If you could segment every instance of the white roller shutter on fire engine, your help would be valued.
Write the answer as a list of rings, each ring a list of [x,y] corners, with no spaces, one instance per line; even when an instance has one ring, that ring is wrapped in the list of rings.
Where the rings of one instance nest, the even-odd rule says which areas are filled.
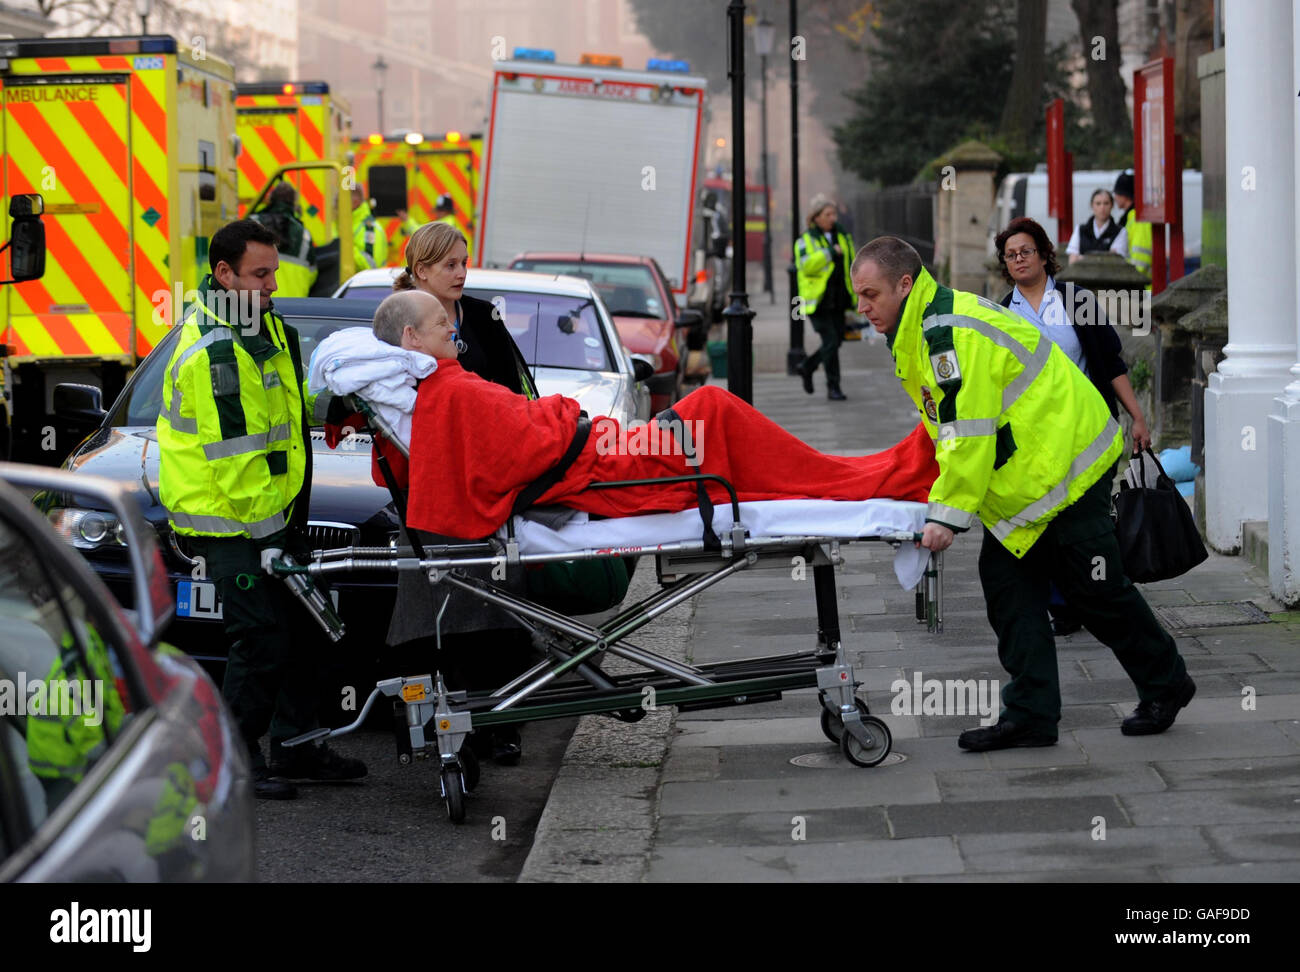
[[[492,133],[483,232],[483,266],[505,266],[515,255],[528,250],[634,253],[654,256],[672,279],[681,277],[691,214],[691,182],[698,110],[690,105],[666,105],[522,91],[499,91]]]

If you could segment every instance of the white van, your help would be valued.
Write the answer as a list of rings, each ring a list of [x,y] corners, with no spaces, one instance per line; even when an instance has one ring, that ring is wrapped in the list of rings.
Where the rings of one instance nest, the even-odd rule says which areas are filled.
[[[1011,173],[1005,177],[998,189],[988,234],[988,253],[993,256],[995,236],[1014,218],[1027,216],[1039,222],[1053,241],[1057,241],[1057,220],[1047,216],[1047,167],[1041,163],[1033,173]],[[1194,170],[1183,170],[1184,250],[1187,273],[1199,267],[1201,251],[1202,191],[1202,172]],[[1086,170],[1073,172],[1073,206],[1074,224],[1078,225],[1091,216],[1090,199],[1097,188],[1112,189],[1121,170]],[[1065,244],[1060,243],[1057,250],[1063,255]]]

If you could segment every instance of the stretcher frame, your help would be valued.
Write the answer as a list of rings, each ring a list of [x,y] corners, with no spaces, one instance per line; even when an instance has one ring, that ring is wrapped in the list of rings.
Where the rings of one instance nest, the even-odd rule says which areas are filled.
[[[378,700],[387,697],[403,703],[404,725],[394,725],[400,762],[436,757],[440,764],[440,786],[448,817],[457,824],[465,819],[465,794],[478,783],[478,764],[465,740],[473,730],[586,714],[605,714],[626,722],[639,721],[648,709],[667,704],[686,711],[777,701],[785,691],[817,687],[822,731],[854,766],[875,767],[887,757],[893,744],[888,728],[855,693],[860,686],[841,639],[835,579],[843,542],[882,541],[895,547],[920,540],[920,533],[902,532],[850,538],[803,535],[751,537],[741,523],[738,498],[732,485],[714,474],[592,484],[601,489],[709,480],[721,483],[729,493],[733,527],[717,537],[702,530],[701,539],[644,546],[522,554],[510,517],[504,538],[406,547],[347,547],[314,551],[308,564],[276,567],[279,574],[307,574],[317,578],[354,571],[422,571],[433,585],[461,591],[503,609],[530,630],[542,660],[500,687],[482,691],[448,691],[440,672],[379,680],[353,723],[336,729],[320,728],[285,742],[287,747],[351,733],[361,726]],[[742,570],[777,564],[787,569],[796,555],[812,568],[817,615],[816,643],[811,649],[782,655],[693,665],[674,660],[629,642],[626,637],[661,615]],[[659,589],[595,625],[577,620],[464,572],[462,568],[537,565],[554,562],[633,556],[654,556]],[[916,590],[916,617],[934,634],[942,631],[942,553],[932,553]],[[600,659],[610,654],[640,666],[643,671],[615,675],[601,670]],[[439,646],[445,597],[434,624]],[[704,508],[703,523],[712,523],[712,511]]]

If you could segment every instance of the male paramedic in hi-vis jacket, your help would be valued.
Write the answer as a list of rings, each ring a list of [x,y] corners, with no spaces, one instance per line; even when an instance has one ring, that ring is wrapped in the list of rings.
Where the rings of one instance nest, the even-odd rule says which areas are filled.
[[[272,308],[278,262],[275,236],[262,224],[247,218],[227,225],[213,235],[208,249],[211,272],[200,285],[197,300],[185,309],[179,338],[167,367],[157,431],[160,453],[160,497],[173,529],[182,536],[221,599],[229,652],[223,690],[249,750],[258,798],[288,799],[297,795],[290,779],[342,780],[366,775],[362,762],[340,757],[321,744],[284,749],[281,742],[316,727],[316,628],[271,567],[286,549],[300,552],[308,513],[312,464],[310,411],[327,400],[306,400],[298,335]],[[268,767],[258,740],[270,730],[271,761]]]
[[[1064,353],[1030,323],[981,297],[941,286],[927,272],[914,248],[898,238],[881,236],[862,247],[850,270],[859,310],[887,340],[899,378],[935,441],[940,473],[931,490],[921,545],[937,553],[979,520],[985,527],[978,565],[990,622],[997,635],[1000,662],[1012,678],[1002,691],[1002,711],[996,725],[962,732],[957,745],[971,751],[1055,744],[1061,705],[1054,642],[1048,614],[1049,581],[1054,580],[1087,629],[1113,651],[1137,689],[1140,704],[1120,727],[1125,736],[1155,734],[1168,729],[1196,691],[1176,646],[1124,572],[1109,509],[1113,469],[1123,450],[1122,432],[1093,384]]]

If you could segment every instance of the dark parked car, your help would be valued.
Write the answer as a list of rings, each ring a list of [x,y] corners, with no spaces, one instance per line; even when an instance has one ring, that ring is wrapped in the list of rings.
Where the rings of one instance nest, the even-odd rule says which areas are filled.
[[[73,882],[242,881],[253,880],[254,816],[245,748],[216,687],[200,667],[157,641],[175,606],[153,534],[126,487],[101,479],[28,465],[0,463],[0,690],[7,697],[0,709],[0,881]],[[137,610],[125,612],[76,551],[60,541],[29,501],[31,491],[72,494],[81,508],[100,510],[101,523],[111,521],[121,552],[119,576]]]
[[[164,373],[180,330],[172,329],[138,367],[117,399],[98,421],[98,428],[75,449],[64,465],[77,473],[102,476],[122,484],[160,541],[167,573],[166,582],[175,600],[176,617],[167,633],[168,640],[203,660],[225,660],[226,649],[215,588],[189,556],[186,541],[171,530],[158,493],[158,449],[155,426],[161,404]],[[388,492],[370,479],[370,436],[358,434],[334,451],[325,444],[322,428],[312,429],[314,465],[310,511],[310,543],[317,548],[388,545],[397,535],[399,522]],[[344,574],[330,584],[348,633],[343,642],[331,648],[328,658],[336,666],[348,663],[344,672],[335,672],[346,682],[352,674],[370,676],[368,665],[382,648],[397,587],[392,573]],[[52,495],[41,500],[57,532],[81,553],[124,605],[133,606],[128,546],[117,518],[97,508],[81,506],[68,497]],[[338,329],[372,324],[373,302],[317,298],[275,300],[276,308],[299,333],[305,368],[318,341]],[[100,407],[93,388],[61,386],[64,413],[98,417]]]

